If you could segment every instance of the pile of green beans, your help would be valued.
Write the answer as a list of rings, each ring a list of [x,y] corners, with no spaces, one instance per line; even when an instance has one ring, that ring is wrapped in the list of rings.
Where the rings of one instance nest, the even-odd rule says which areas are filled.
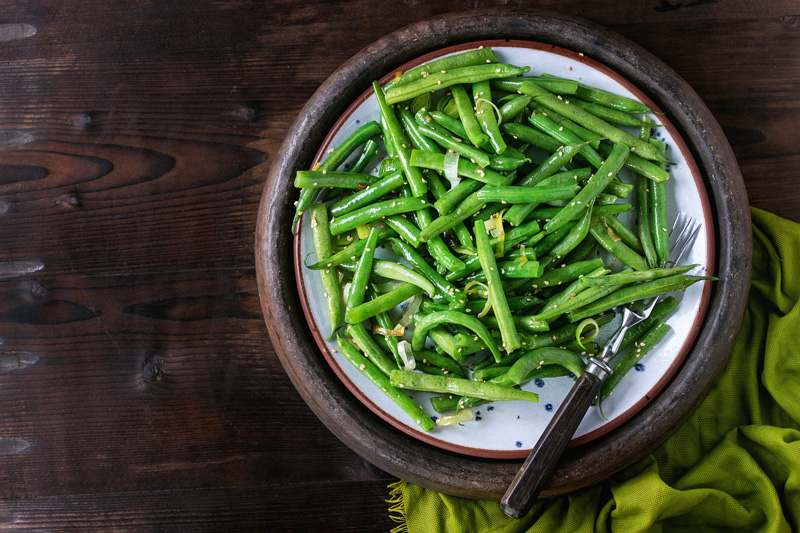
[[[492,49],[480,48],[434,60],[397,75],[387,85],[373,84],[378,115],[343,139],[312,169],[297,170],[294,183],[300,191],[296,219],[308,222],[315,252],[305,260],[305,268],[320,272],[328,324],[321,329],[338,342],[341,354],[374,383],[420,427],[429,432],[437,425],[411,390],[439,394],[430,403],[438,412],[462,409],[490,401],[537,401],[538,395],[520,388],[533,379],[581,374],[587,357],[595,352],[598,327],[610,322],[619,306],[683,289],[705,278],[688,274],[695,267],[668,264],[667,171],[664,143],[650,138],[656,118],[642,103],[570,80],[546,75],[523,76],[530,68],[501,63]],[[649,319],[626,336],[617,373],[604,385],[602,397],[607,397],[626,371],[669,330],[665,322],[678,303],[668,296]],[[618,218],[626,212],[633,224]]]

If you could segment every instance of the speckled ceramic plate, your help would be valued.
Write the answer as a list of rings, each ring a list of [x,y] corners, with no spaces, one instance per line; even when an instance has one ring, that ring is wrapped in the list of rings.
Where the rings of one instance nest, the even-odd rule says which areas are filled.
[[[333,370],[351,392],[378,416],[398,429],[424,442],[450,451],[486,458],[523,458],[536,441],[571,386],[572,380],[567,378],[537,380],[523,386],[540,394],[540,403],[516,402],[500,402],[475,408],[476,419],[459,426],[441,427],[430,433],[421,432],[413,421],[341,355],[335,351],[335,342],[326,340],[330,333],[322,296],[323,292],[319,273],[305,268],[301,259],[314,254],[308,222],[305,218],[295,241],[295,274],[303,311],[319,348]],[[710,293],[710,282],[694,284],[682,295],[679,308],[668,322],[673,331],[622,380],[614,394],[604,402],[602,416],[596,407],[591,408],[577,430],[573,445],[585,443],[612,430],[630,418],[657,395],[679,368],[692,346],[702,324]],[[533,74],[545,73],[575,79],[593,86],[640,100],[658,113],[658,108],[648,97],[618,74],[603,65],[572,51],[536,42],[503,40],[461,44],[429,54],[407,64],[401,71],[436,57],[470,49],[480,45],[493,47],[502,62],[530,66]],[[673,163],[669,185],[669,217],[674,219],[679,209],[703,225],[686,262],[700,264],[699,272],[714,273],[714,236],[713,219],[704,185],[692,155],[674,127],[660,116],[655,118],[664,126],[658,129],[658,136],[668,144],[668,153]],[[374,95],[368,90],[350,106],[329,133],[317,157],[346,137],[363,122],[377,119],[379,115]],[[429,402],[430,394],[414,393],[431,416],[436,415]],[[623,170],[622,179],[630,180]]]

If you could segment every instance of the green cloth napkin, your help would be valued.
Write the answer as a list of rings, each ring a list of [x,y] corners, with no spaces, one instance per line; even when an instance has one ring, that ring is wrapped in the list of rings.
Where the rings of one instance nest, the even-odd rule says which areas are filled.
[[[642,470],[632,478],[612,481],[560,497],[540,500],[526,517],[515,521],[504,516],[496,501],[475,501],[447,496],[403,482],[390,485],[390,517],[400,524],[393,530],[412,533],[461,532],[623,532],[627,533],[673,531],[698,533],[711,531],[800,532],[800,224],[753,208],[753,281],[747,310],[727,368],[700,407],[675,434],[642,465]]]

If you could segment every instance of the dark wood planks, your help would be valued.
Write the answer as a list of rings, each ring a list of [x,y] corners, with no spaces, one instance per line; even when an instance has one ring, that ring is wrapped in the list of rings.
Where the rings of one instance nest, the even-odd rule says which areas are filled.
[[[462,2],[288,2],[126,2],[0,1],[0,261],[18,261],[0,272],[29,272],[0,282],[0,461],[0,524],[52,530],[63,528],[214,530],[223,527],[320,530],[323,515],[339,530],[387,530],[382,491],[388,477],[350,452],[319,424],[289,383],[274,356],[259,315],[253,269],[253,228],[264,171],[299,108],[330,72],[366,44],[412,21],[466,7]],[[796,180],[800,152],[791,133],[800,127],[800,13],[795,2],[777,1],[757,8],[745,1],[654,0],[641,2],[544,2],[544,6],[591,18],[633,39],[670,64],[700,93],[726,130],[740,162],[752,204],[800,220],[800,194]],[[87,516],[82,522],[69,512],[77,508]]]

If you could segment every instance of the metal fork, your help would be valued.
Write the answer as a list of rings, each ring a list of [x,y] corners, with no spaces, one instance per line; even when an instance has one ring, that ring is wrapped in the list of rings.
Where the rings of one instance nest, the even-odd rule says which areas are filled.
[[[622,324],[597,357],[591,357],[582,375],[578,378],[509,486],[500,503],[505,514],[515,518],[524,515],[549,479],[566,447],[586,413],[603,382],[612,372],[611,362],[618,350],[625,334],[632,326],[648,317],[660,298],[656,297],[647,302],[642,310],[636,311],[630,306],[623,307]],[[679,264],[686,256],[702,226],[681,212],[676,219],[670,231],[671,251],[669,265]]]
[[[668,266],[680,264],[687,254],[701,228],[700,224],[681,212],[676,218],[670,231],[670,258],[667,262]],[[649,317],[655,306],[664,295],[660,295],[648,301],[643,308],[637,312],[634,307],[627,305],[622,308],[622,322],[618,329],[605,345],[598,359],[607,363],[617,352],[627,331],[633,326]]]

